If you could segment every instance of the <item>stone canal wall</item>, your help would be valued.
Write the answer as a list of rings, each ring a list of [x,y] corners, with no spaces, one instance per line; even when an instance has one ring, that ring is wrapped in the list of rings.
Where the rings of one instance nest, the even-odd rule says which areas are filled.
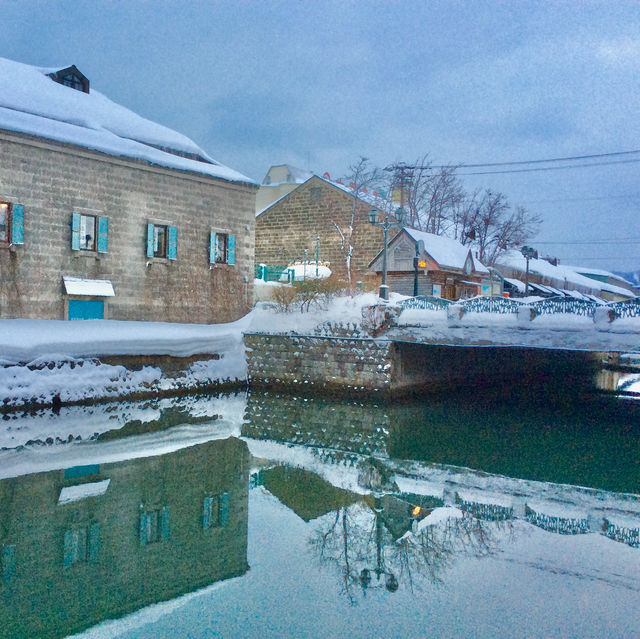
[[[311,392],[333,391],[341,393],[383,393],[390,390],[395,366],[395,350],[391,342],[384,340],[330,337],[280,335],[252,333],[245,335],[249,381],[252,387],[299,387]]]
[[[245,334],[249,385],[261,388],[293,388],[311,392],[350,395],[376,395],[384,397],[397,397],[415,392],[426,393],[471,389],[477,392],[493,387],[509,394],[537,391],[558,393],[595,390],[595,376],[602,354],[550,349],[515,347],[434,345],[381,339],[267,334]]]

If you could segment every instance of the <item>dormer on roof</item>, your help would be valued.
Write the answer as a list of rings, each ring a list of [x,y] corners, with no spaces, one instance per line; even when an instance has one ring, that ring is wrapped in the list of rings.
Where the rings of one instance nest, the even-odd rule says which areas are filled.
[[[89,79],[80,72],[74,64],[70,66],[48,74],[46,74],[56,82],[63,85],[88,94],[90,93],[90,84]]]

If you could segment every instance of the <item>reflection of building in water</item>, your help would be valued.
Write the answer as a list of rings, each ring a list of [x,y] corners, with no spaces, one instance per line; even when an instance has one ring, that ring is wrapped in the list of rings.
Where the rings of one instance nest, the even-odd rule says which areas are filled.
[[[242,427],[242,435],[251,438],[299,444],[317,451],[319,455],[326,457],[338,456],[343,459],[349,459],[352,453],[358,455],[385,454],[390,424],[386,406],[352,401],[333,400],[317,397],[300,397],[267,393],[258,391],[248,394],[245,421]]]
[[[244,574],[247,569],[248,476],[249,454],[245,443],[232,438],[186,448],[170,454],[109,464],[69,468],[0,481],[0,557],[1,561],[0,624],[2,637],[63,637],[109,618],[118,617],[152,603],[170,599],[217,581]]]

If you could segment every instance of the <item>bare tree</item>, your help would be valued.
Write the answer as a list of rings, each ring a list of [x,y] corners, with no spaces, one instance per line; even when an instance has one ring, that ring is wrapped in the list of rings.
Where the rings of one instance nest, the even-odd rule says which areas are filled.
[[[378,168],[372,166],[369,160],[365,157],[361,156],[358,161],[348,167],[348,174],[341,179],[348,187],[353,196],[350,213],[346,221],[339,217],[336,210],[332,216],[332,222],[341,239],[341,250],[344,256],[349,290],[352,288],[352,260],[354,249],[353,241],[356,228],[359,221],[357,215],[360,198],[368,191],[381,182],[382,174]]]
[[[465,197],[465,192],[456,174],[456,166],[450,166],[434,169],[427,155],[417,160],[414,165],[397,164],[393,167],[393,174],[391,180],[391,190],[402,193],[401,202],[395,202],[403,205],[407,214],[407,225],[417,229],[436,234],[444,234],[452,224],[455,208]]]
[[[455,237],[464,244],[472,245],[477,249],[480,262],[491,266],[502,252],[523,244],[536,233],[541,222],[540,216],[531,213],[521,206],[512,207],[505,194],[486,190],[482,193],[476,192],[463,203],[458,206],[454,220]]]

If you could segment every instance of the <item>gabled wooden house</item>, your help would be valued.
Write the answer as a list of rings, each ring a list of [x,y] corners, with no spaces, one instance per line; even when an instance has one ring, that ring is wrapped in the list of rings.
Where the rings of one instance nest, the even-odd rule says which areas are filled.
[[[451,300],[481,295],[483,286],[489,286],[489,271],[474,255],[470,248],[453,239],[410,228],[405,226],[387,244],[387,281],[390,291],[412,296],[417,286],[417,295],[431,295]],[[369,268],[376,273],[382,273],[383,254],[381,250],[370,263]]]

